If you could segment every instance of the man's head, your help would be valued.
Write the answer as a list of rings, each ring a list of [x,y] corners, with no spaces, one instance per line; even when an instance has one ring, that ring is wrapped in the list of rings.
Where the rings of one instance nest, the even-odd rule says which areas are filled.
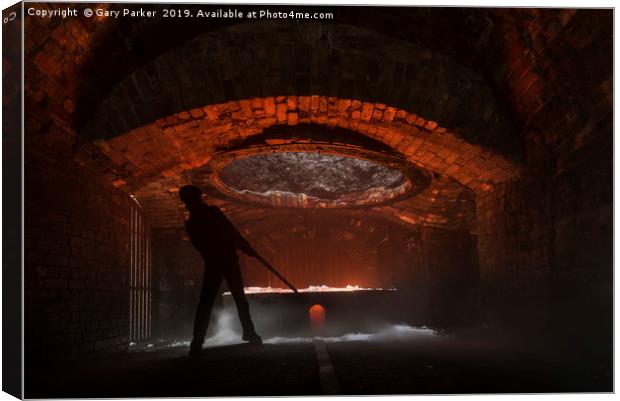
[[[202,194],[203,194],[202,190],[195,186],[191,185],[185,185],[179,189],[179,198],[188,206],[197,204],[202,203]]]

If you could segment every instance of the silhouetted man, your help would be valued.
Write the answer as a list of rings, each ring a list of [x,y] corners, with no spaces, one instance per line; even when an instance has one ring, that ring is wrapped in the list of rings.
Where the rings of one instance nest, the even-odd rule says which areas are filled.
[[[219,290],[222,279],[226,279],[230,291],[234,299],[243,330],[243,340],[255,344],[262,344],[262,339],[255,331],[250,315],[248,303],[246,299],[236,250],[240,249],[250,256],[257,255],[253,249],[218,207],[208,205],[202,201],[202,190],[189,184],[180,188],[179,197],[185,204],[190,216],[185,224],[186,230],[194,247],[201,253],[205,263],[205,271],[202,288],[196,314],[192,341],[190,347],[190,356],[196,356],[201,352],[210,319],[211,311]]]

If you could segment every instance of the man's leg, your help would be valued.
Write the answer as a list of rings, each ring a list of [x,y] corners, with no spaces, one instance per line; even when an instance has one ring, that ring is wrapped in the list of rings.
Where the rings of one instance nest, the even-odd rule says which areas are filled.
[[[208,327],[212,308],[216,298],[221,282],[224,273],[218,267],[214,269],[206,268],[205,272],[199,301],[196,312],[195,319],[192,342],[190,346],[190,355],[194,355],[200,353]]]
[[[262,343],[261,337],[256,334],[249,310],[249,305],[245,296],[243,283],[238,260],[234,257],[230,262],[226,270],[225,276],[230,292],[234,299],[243,330],[243,339],[255,343]]]

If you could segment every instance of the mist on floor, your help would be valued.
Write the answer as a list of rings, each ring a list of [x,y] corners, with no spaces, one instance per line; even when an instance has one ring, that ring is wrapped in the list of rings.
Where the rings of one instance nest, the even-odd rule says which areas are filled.
[[[388,324],[382,323],[372,330],[361,332],[351,332],[337,336],[323,336],[318,332],[310,332],[304,336],[281,336],[263,337],[263,343],[269,344],[306,343],[312,342],[314,338],[318,338],[328,343],[347,342],[370,342],[425,341],[438,341],[447,337],[428,327],[416,327],[401,323]],[[215,311],[211,322],[212,328],[204,344],[204,348],[218,347],[243,343],[241,330],[239,329],[238,318],[234,308],[224,308]],[[190,340],[178,340],[167,344],[166,347],[176,347],[189,346]]]

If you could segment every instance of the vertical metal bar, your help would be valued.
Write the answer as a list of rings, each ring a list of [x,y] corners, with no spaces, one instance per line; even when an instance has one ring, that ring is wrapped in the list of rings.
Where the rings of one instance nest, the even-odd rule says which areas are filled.
[[[143,245],[142,249],[143,279],[144,283],[143,296],[143,309],[144,313],[143,334],[144,338],[147,338],[147,333],[148,319],[147,314],[148,310],[147,299],[147,276],[146,253],[146,232],[145,225],[144,216],[142,216],[142,239]]]
[[[133,270],[133,283],[134,305],[134,309],[135,317],[133,322],[134,338],[136,340],[138,340],[138,332],[137,330],[139,317],[138,312],[137,306],[138,302],[137,293],[137,263],[138,265],[137,256],[137,239],[137,206],[134,205],[133,220],[133,225],[134,247],[132,251],[134,259]]]
[[[145,327],[144,303],[144,259],[143,250],[144,246],[143,225],[143,217],[141,213],[140,218],[140,269],[141,291],[141,338],[144,339],[145,335],[144,331]]]
[[[139,255],[140,243],[139,229],[140,225],[140,216],[139,209],[140,208],[136,207],[136,229],[135,233],[136,237],[136,247],[135,251],[136,261],[135,270],[136,274],[135,278],[136,278],[136,310],[137,314],[136,327],[136,338],[141,341],[140,330],[140,323],[141,319],[140,308],[140,253]]]
[[[149,253],[149,245],[148,232],[147,227],[145,221],[145,259],[146,281],[146,295],[145,293],[146,299],[146,332],[145,334],[148,339],[150,336],[150,327],[151,323],[150,312],[150,276]]]
[[[133,283],[134,271],[134,263],[135,263],[133,251],[135,247],[134,228],[134,204],[132,204],[130,210],[130,341],[133,341],[135,336],[134,331],[133,323],[135,319],[135,315],[134,306],[135,302],[134,297]]]
[[[142,331],[143,339],[147,337],[146,333],[148,320],[147,318],[146,285],[146,245],[145,226],[144,217],[145,216],[141,215],[141,244],[142,242],[141,251],[142,277],[143,283],[142,298],[143,302],[142,306],[143,310],[143,318]]]
[[[151,336],[152,330],[152,265],[150,235],[149,228],[139,205],[136,203],[131,205],[130,218],[130,276],[129,281],[130,299],[129,324],[130,322],[129,333],[130,341],[136,341],[143,340]]]
[[[149,334],[148,332],[149,326],[149,312],[148,293],[149,289],[148,272],[148,242],[146,234],[147,230],[146,229],[146,221],[144,221],[144,259],[145,281],[145,338],[148,338]]]
[[[138,232],[137,230],[138,240],[137,254],[138,260],[138,300],[139,298],[138,307],[138,314],[139,318],[138,323],[138,335],[141,340],[143,337],[142,328],[143,330],[143,318],[142,301],[143,303],[142,294],[142,271],[141,248],[142,244],[141,231],[141,216],[142,215],[138,214]]]
[[[151,239],[150,237],[151,231],[150,228],[147,232],[146,241],[146,247],[147,251],[146,256],[146,264],[149,270],[149,275],[148,279],[149,287],[149,297],[148,301],[149,309],[149,329],[148,336],[151,337],[153,330],[153,267],[151,264]]]
[[[134,309],[135,317],[133,322],[134,338],[136,340],[138,339],[137,332],[137,325],[138,317],[136,305],[137,303],[136,283],[137,271],[137,254],[136,256],[137,242],[136,230],[137,220],[136,222],[137,216],[137,209],[134,204],[133,219],[133,228],[134,246],[132,252],[134,258],[133,271],[133,281]]]
[[[137,322],[137,335],[138,339],[141,339],[141,318],[142,320],[141,311],[140,286],[140,237],[139,233],[140,225],[140,217],[137,213],[136,224],[136,236],[137,240],[136,253],[137,262],[136,267],[136,278],[137,306],[137,314],[138,318],[136,324]]]
[[[141,302],[140,305],[141,311],[140,334],[142,339],[144,339],[144,324],[145,320],[144,311],[144,268],[143,249],[144,245],[143,228],[143,223],[142,214],[140,214],[140,233],[139,231],[140,239],[140,253],[139,257],[140,263],[140,288],[141,286],[140,295]]]
[[[149,307],[148,300],[148,260],[147,256],[148,248],[147,250],[148,245],[147,238],[146,222],[143,215],[144,237],[144,254],[145,288],[144,292],[145,306],[145,338],[148,338],[148,334],[149,320],[148,311]]]
[[[144,308],[146,303],[144,297],[145,292],[144,289],[144,283],[145,279],[144,274],[144,226],[144,220],[142,214],[140,214],[140,282],[140,288],[141,286],[140,294],[140,298],[141,302],[140,304],[142,319],[140,323],[141,327],[140,335],[143,340],[146,336],[146,317]]]
[[[134,258],[133,251],[135,246],[134,241],[134,226],[133,228],[134,220],[134,206],[133,203],[131,207],[130,222],[130,236],[131,238],[130,249],[130,305],[131,318],[130,319],[130,340],[133,341],[135,336],[134,333],[133,323],[135,319],[135,315],[134,306],[135,302],[134,297],[133,283],[134,267]]]
[[[132,269],[133,259],[131,254],[131,250],[133,246],[133,238],[131,226],[131,218],[133,210],[133,205],[130,206],[129,224],[130,236],[130,247],[129,254],[130,258],[129,269],[129,309],[129,341],[132,342],[132,329],[131,324],[133,320],[132,305],[133,305],[132,300],[131,278],[132,274]]]
[[[136,252],[137,245],[136,228],[137,207],[134,203],[132,210],[132,235],[134,241],[132,251],[133,262],[132,267],[132,286],[133,302],[134,318],[132,322],[134,340],[137,340],[137,334],[136,330],[137,326],[137,318],[138,320],[136,304],[137,303],[136,290],[136,276],[137,272],[136,267],[137,265]]]
[[[136,307],[136,316],[137,318],[135,322],[136,338],[138,340],[140,340],[140,312],[139,305],[140,307],[139,290],[139,265],[140,267],[139,258],[139,211],[137,206],[135,212],[135,230],[136,246],[134,250],[135,258],[135,280],[134,287],[135,285]]]

